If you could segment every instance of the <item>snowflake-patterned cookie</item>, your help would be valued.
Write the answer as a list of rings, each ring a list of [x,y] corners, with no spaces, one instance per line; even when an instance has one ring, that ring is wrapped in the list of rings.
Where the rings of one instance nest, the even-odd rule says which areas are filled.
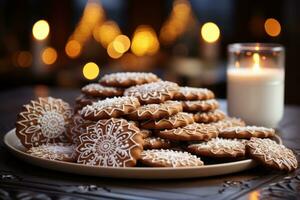
[[[83,133],[84,133],[87,126],[93,123],[92,121],[87,120],[83,119],[81,115],[77,113],[74,115],[73,115],[70,123],[68,126],[66,134],[68,141],[73,144],[77,144],[78,142],[78,136],[79,136]]]
[[[34,156],[50,160],[56,160],[60,161],[73,162],[75,161],[74,154],[74,146],[70,144],[64,143],[58,143],[56,144],[44,144],[37,147],[32,147],[26,152],[29,154],[33,156]]]
[[[214,93],[210,90],[205,88],[187,87],[180,87],[180,90],[175,93],[174,99],[179,100],[201,100],[212,99],[215,97]]]
[[[169,149],[163,150],[165,149],[156,150],[158,149],[154,149],[152,150],[146,150],[142,152],[141,156],[139,161],[145,165],[147,166],[154,167],[196,167],[204,165],[200,158],[197,157],[187,152],[168,150]]]
[[[51,97],[47,97],[41,98],[41,97],[34,101],[33,100],[28,104],[23,106],[22,111],[18,115],[16,125],[16,134],[19,139],[24,146],[28,148],[38,146],[42,144],[65,142],[66,140],[66,129],[72,115],[72,110],[69,105],[69,104],[60,99],[56,99]]]
[[[132,96],[137,97],[142,104],[146,104],[161,103],[171,99],[174,97],[175,92],[179,90],[179,86],[175,83],[167,81],[157,81],[159,82],[150,83],[131,87],[125,90],[124,95],[127,96]]]
[[[217,158],[231,158],[244,157],[245,155],[245,141],[241,140],[233,139],[213,138],[211,140],[197,144],[192,144],[188,146],[188,151],[194,154],[201,156]]]
[[[101,84],[97,83],[92,83],[85,86],[81,89],[82,93],[83,93],[89,96],[93,96],[106,98],[107,97],[122,96],[123,94],[123,90],[115,87],[102,86]]]
[[[114,73],[103,76],[99,81],[102,85],[117,87],[128,87],[136,85],[139,85],[147,83],[155,82],[159,80],[160,80],[156,75],[152,73],[138,72],[117,72],[119,73]]]
[[[159,104],[149,104],[143,105],[136,109],[137,110],[133,112],[126,116],[128,118],[134,120],[147,120],[151,119],[153,120],[165,118],[175,114],[181,111],[182,111],[182,106],[181,102],[175,101],[166,101],[166,102]]]
[[[206,141],[210,139],[210,138],[214,138],[218,136],[219,131],[216,127],[209,124],[203,124],[193,123],[183,127],[167,130],[162,130],[155,133],[159,136],[159,137],[171,140],[180,141]]]
[[[205,112],[214,110],[218,108],[219,106],[219,104],[217,100],[215,99],[210,99],[208,100],[201,100],[187,101],[183,101],[182,103],[183,107],[183,111],[190,112]]]
[[[288,171],[292,171],[298,168],[298,162],[296,157],[292,151],[283,145],[279,144],[278,144],[274,141],[270,139],[266,139],[256,138],[252,137],[247,143],[246,146],[246,150],[250,157],[256,160],[265,166],[268,167],[279,170]]]
[[[137,98],[133,97],[116,97],[112,98],[109,98],[95,102],[93,104],[85,106],[80,112],[80,113],[84,119],[94,120],[103,119],[107,119],[113,117],[119,117],[132,112],[136,110],[136,108],[140,106],[140,104]]]
[[[233,138],[250,139],[251,137],[255,137],[264,138],[273,137],[275,134],[275,130],[271,128],[260,127],[256,126],[233,126],[235,127],[230,127],[224,128],[219,130],[220,132],[219,136],[225,138]]]
[[[141,123],[140,126],[141,128],[150,129],[157,129],[161,130],[166,129],[172,129],[185,126],[189,124],[194,123],[193,115],[189,113],[181,112],[178,113],[169,117],[158,120],[149,120]]]
[[[91,125],[88,126],[85,133],[81,134],[79,137],[79,141],[78,145],[76,149],[76,154],[77,162],[81,164],[96,166],[115,167],[131,167],[136,165],[136,159],[139,158],[143,148],[143,141],[142,136],[139,129],[131,123],[123,119],[118,119],[113,118],[106,120],[100,120]]]
[[[217,109],[217,110],[206,112],[198,112],[194,114],[194,118],[195,122],[202,123],[207,123],[216,122],[222,120],[226,117],[226,114],[222,111]]]
[[[172,147],[172,143],[169,140],[158,137],[148,137],[144,139],[144,146],[143,144],[144,149],[168,149]]]

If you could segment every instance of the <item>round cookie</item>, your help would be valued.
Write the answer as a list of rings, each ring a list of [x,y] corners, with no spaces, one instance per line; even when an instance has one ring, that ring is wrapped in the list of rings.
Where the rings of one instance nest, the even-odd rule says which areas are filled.
[[[171,82],[167,81],[157,81],[159,82],[150,83],[131,87],[125,90],[124,95],[127,96],[132,96],[138,98],[141,104],[149,104],[160,103],[164,102],[173,98],[176,91],[178,91],[179,87],[176,83]]]
[[[229,127],[242,126],[246,126],[246,124],[242,119],[233,117],[227,117],[229,116],[225,117],[226,118],[217,122],[211,123],[210,124],[217,127],[219,130],[222,129]]]
[[[147,83],[155,82],[160,80],[156,75],[152,73],[136,72],[121,72],[117,73],[114,73],[103,76],[99,81],[102,85],[108,86],[119,87],[128,87],[136,85],[139,85]]]
[[[136,165],[136,160],[139,158],[143,148],[143,141],[142,136],[139,129],[131,123],[123,119],[110,118],[112,119],[100,120],[91,125],[87,126],[86,132],[79,136],[79,141],[78,145],[76,149],[76,154],[77,162],[81,164],[96,166],[113,167],[132,167]]]
[[[188,112],[200,112],[198,111],[204,112],[211,111],[216,109],[219,108],[219,104],[217,100],[213,99],[208,99],[210,100],[201,100],[187,101],[183,101],[182,103],[183,107],[183,111]]]
[[[195,122],[202,123],[207,123],[216,122],[224,119],[226,115],[225,114],[225,113],[220,110],[213,110],[215,111],[203,112],[198,112],[194,114],[194,118]]]
[[[82,94],[76,98],[75,101],[77,109],[78,110],[79,110],[85,106],[88,105],[93,104],[91,103],[96,102],[103,99],[104,98],[98,97],[94,97]]]
[[[179,128],[168,130],[164,130],[156,132],[156,135],[162,138],[179,141],[206,141],[212,138],[213,138],[217,137],[219,132],[217,128],[214,126],[207,124],[203,124],[193,123],[181,128]]]
[[[68,141],[73,144],[77,144],[78,142],[78,136],[79,136],[83,133],[84,133],[87,126],[93,123],[92,121],[87,120],[83,119],[81,115],[79,113],[75,113],[77,114],[73,115],[70,123],[68,126],[66,134]]]
[[[251,137],[255,137],[264,138],[273,137],[275,134],[275,130],[271,128],[260,127],[254,126],[233,126],[235,127],[230,127],[224,128],[219,130],[220,132],[219,136],[225,138],[231,138],[250,139]]]
[[[179,92],[178,90],[174,96],[174,99],[179,100],[201,100],[212,99],[215,97],[214,93],[210,90],[205,88],[187,87],[180,87]]]
[[[97,83],[92,83],[85,86],[81,89],[82,93],[86,94],[87,96],[100,97],[104,98],[108,97],[121,96],[123,95],[123,90],[115,87],[102,86],[101,84]]]
[[[206,142],[201,143],[197,144],[192,144],[187,147],[188,151],[192,153],[200,156],[216,158],[237,158],[244,157],[245,155],[245,141],[234,139],[213,138],[212,139]]]
[[[159,104],[151,104],[143,105],[139,107],[134,111],[126,116],[128,119],[135,120],[147,120],[151,119],[154,120],[159,119],[173,115],[181,111],[182,111],[182,106],[181,102],[173,101],[166,101],[166,102]]]
[[[169,140],[157,137],[148,137],[144,139],[144,143],[143,148],[146,149],[168,149],[172,147],[172,143]]]
[[[113,117],[119,117],[123,115],[128,114],[136,110],[136,108],[140,106],[140,104],[137,98],[133,97],[115,97],[113,98],[108,98],[104,100],[101,100],[90,105],[85,106],[80,112],[80,113],[84,119],[93,120],[105,119]]]
[[[157,129],[161,130],[166,129],[172,129],[185,126],[189,124],[194,123],[193,115],[189,113],[181,112],[178,113],[167,118],[165,118],[158,120],[151,120],[144,122],[143,121],[140,125],[141,128],[148,129]]]
[[[143,139],[147,138],[151,136],[152,136],[152,131],[147,129],[140,129],[140,133],[141,133]]]
[[[55,144],[43,144],[39,146],[35,147],[31,147],[27,152],[29,154],[33,156],[34,156],[50,160],[56,160],[60,161],[73,162],[75,161],[74,154],[74,146],[70,144],[64,143],[59,143]]]
[[[55,143],[63,142],[67,141],[66,136],[66,129],[71,118],[72,114],[72,110],[69,104],[60,99],[56,99],[51,97],[41,97],[36,100],[32,101],[28,104],[23,106],[22,111],[18,114],[17,118],[16,127],[16,134],[19,139],[23,145],[27,148],[34,147],[38,146],[42,144]]]
[[[283,145],[278,144],[274,141],[270,139],[266,139],[256,138],[252,137],[247,143],[246,146],[246,151],[250,157],[254,159],[263,165],[267,167],[272,168],[277,170],[288,171],[292,171],[298,168],[298,162],[296,157],[292,151]]]
[[[158,149],[155,149],[151,150],[146,150],[142,152],[141,156],[139,161],[145,165],[147,166],[154,167],[174,167],[172,168],[179,167],[196,167],[204,165],[200,158],[197,157],[187,152],[176,151],[165,149],[167,150],[163,149],[157,150]]]

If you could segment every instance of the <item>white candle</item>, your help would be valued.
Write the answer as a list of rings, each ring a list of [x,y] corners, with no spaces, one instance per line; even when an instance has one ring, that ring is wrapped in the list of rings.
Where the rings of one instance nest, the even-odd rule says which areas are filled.
[[[283,115],[284,95],[284,69],[280,68],[265,68],[259,65],[259,60],[251,67],[246,68],[242,67],[229,67],[227,71],[227,77],[228,83],[227,87],[228,109],[229,115],[239,117],[245,120],[248,124],[265,126],[268,127],[276,127]]]

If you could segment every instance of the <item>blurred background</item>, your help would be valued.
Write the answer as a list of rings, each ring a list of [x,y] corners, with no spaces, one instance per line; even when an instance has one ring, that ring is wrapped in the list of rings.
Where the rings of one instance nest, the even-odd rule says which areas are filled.
[[[118,71],[151,71],[165,79],[177,82],[182,85],[207,87],[215,91],[219,98],[226,98],[226,74],[227,44],[241,42],[265,42],[278,43],[284,45],[286,49],[286,104],[300,104],[300,95],[297,88],[300,83],[299,49],[300,45],[300,1],[294,0],[263,1],[253,0],[177,0],[173,1],[169,0],[66,0],[62,1],[56,0],[0,0],[0,88],[1,92],[20,87],[34,85],[67,88],[78,88],[90,82],[94,82],[107,73]]]

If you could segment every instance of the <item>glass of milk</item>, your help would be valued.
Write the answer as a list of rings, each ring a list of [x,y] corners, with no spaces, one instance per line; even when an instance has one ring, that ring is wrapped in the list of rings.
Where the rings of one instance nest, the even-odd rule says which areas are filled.
[[[283,115],[284,107],[284,79],[285,75],[284,62],[284,58],[285,54],[284,47],[278,44],[260,43],[236,43],[228,46],[228,52],[229,56],[227,72],[227,88],[228,110],[229,115],[242,118],[248,125],[256,125],[276,128]]]

